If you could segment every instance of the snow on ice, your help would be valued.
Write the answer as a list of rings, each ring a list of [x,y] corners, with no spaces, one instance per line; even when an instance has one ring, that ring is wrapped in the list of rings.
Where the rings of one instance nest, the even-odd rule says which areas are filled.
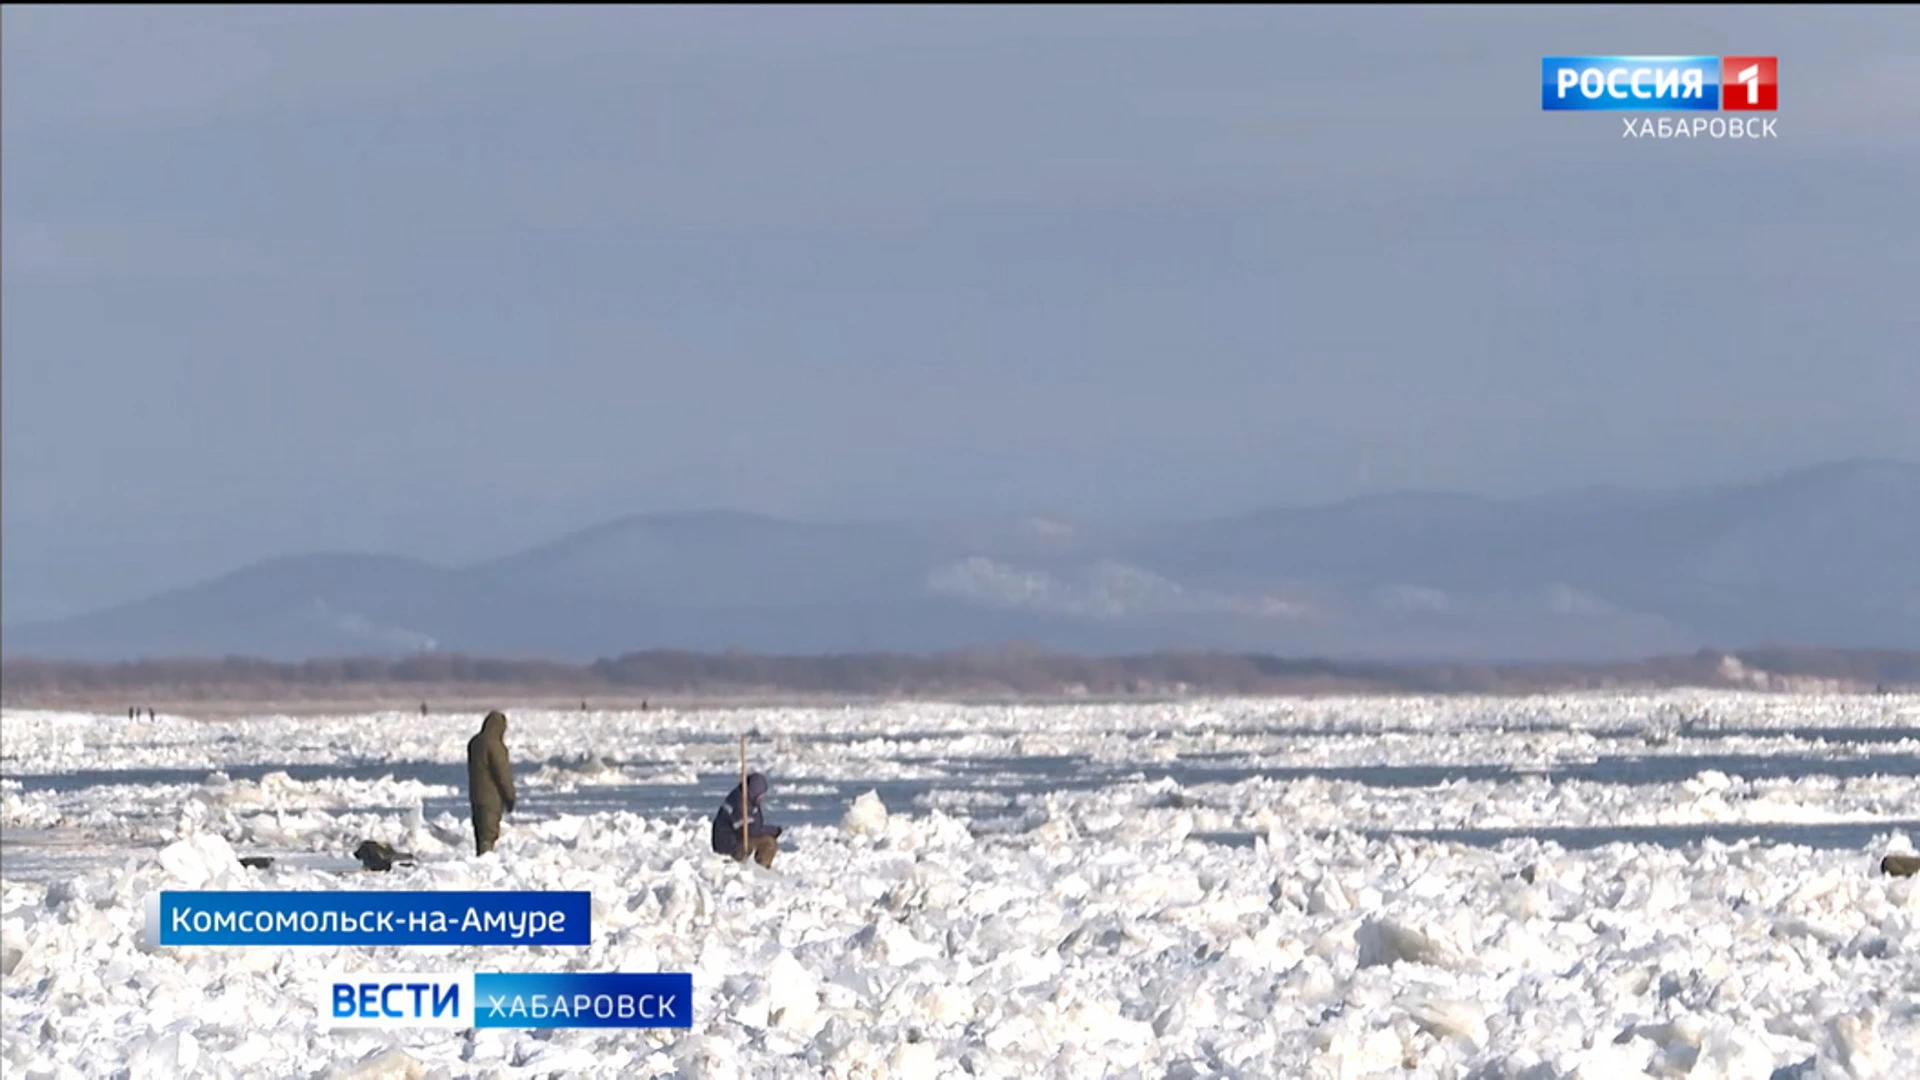
[[[1920,819],[1920,782],[1906,773],[1770,766],[1915,756],[1920,699],[1671,695],[1261,702],[1026,708],[901,705],[844,709],[630,714],[513,713],[509,734],[528,808],[548,798],[677,783],[738,768],[733,736],[756,728],[755,764],[773,776],[772,821],[783,790],[831,781],[859,785],[834,815],[789,829],[772,872],[709,855],[705,815],[604,810],[509,817],[496,853],[475,859],[462,818],[421,808],[459,789],[377,773],[381,767],[460,762],[478,718],[371,716],[212,722],[7,712],[0,810],[9,845],[0,895],[6,1076],[445,1077],[802,1075],[916,1077],[1911,1077],[1920,1037],[1920,881],[1875,873],[1885,851],[1912,849],[1905,823]],[[574,948],[155,948],[143,934],[148,897],[163,889],[591,889],[593,944]],[[311,988],[333,970],[690,971],[696,988],[692,1031],[328,1031],[317,1025]],[[1634,839],[1567,848],[1526,829],[1857,823],[1870,838],[1854,846]],[[418,853],[420,865],[360,875],[345,854],[370,835]],[[1069,759],[1050,783],[994,787],[992,769],[1055,755]],[[200,779],[97,776],[85,786],[29,786],[30,778],[120,770],[198,770]],[[237,780],[218,770],[346,763],[355,774]],[[1422,784],[1341,769],[1499,766]],[[1679,760],[1644,783],[1567,768]],[[1514,835],[1471,845],[1410,830],[1509,829]],[[919,779],[924,798],[887,806],[876,783]],[[271,849],[283,857],[262,871],[240,867],[237,855]],[[1099,785],[1071,782],[1099,765]]]

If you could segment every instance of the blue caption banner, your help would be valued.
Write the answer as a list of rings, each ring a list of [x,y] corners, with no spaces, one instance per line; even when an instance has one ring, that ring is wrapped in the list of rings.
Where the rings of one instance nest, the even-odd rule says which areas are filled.
[[[691,1028],[691,973],[553,973],[479,973],[474,975],[473,1027],[479,1028]]]
[[[254,945],[271,946],[400,945],[586,945],[590,944],[591,893],[584,891],[548,892],[518,891],[162,891],[148,913],[153,939],[160,946]]]

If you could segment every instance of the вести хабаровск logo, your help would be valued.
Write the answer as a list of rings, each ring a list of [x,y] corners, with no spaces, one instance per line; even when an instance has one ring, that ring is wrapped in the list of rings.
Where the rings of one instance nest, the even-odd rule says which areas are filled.
[[[1778,59],[1773,56],[1563,56],[1542,58],[1541,91],[1544,111],[1702,112],[1776,112],[1778,107]]]
[[[314,986],[319,1025],[329,1029],[399,1028],[690,1028],[692,1024],[692,977],[690,973],[558,972],[500,973],[356,973],[331,975]]]

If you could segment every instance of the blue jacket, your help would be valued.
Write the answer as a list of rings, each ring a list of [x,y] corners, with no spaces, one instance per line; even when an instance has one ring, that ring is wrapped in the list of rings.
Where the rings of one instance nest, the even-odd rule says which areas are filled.
[[[742,794],[740,786],[736,784],[716,813],[712,825],[712,846],[715,853],[736,856],[741,855],[741,836],[740,819]],[[748,798],[746,815],[749,837],[778,837],[782,831],[781,827],[765,825],[761,802],[768,787],[766,776],[753,772],[747,779]]]

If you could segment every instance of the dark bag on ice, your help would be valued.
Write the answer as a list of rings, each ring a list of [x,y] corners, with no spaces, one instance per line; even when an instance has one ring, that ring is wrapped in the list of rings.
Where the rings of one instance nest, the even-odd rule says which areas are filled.
[[[375,841],[369,840],[363,842],[354,852],[355,857],[368,871],[387,871],[397,864],[411,864],[414,860],[411,854],[397,851],[388,845]]]

